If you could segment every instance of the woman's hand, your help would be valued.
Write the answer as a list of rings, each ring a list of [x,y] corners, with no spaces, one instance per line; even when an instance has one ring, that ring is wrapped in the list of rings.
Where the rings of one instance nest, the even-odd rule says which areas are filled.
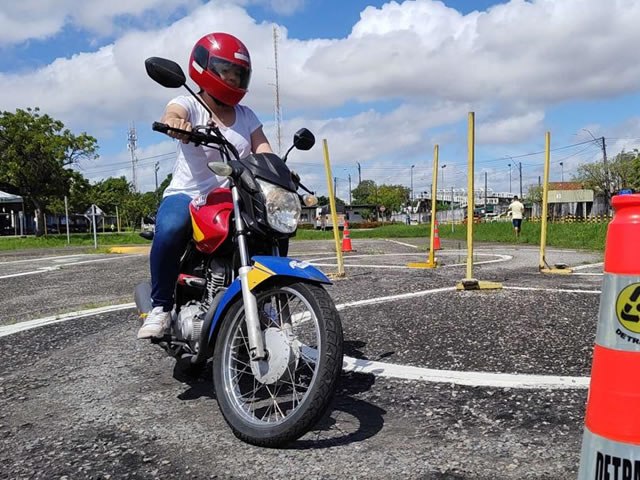
[[[192,129],[191,123],[181,118],[166,118],[165,123],[172,128],[176,128],[190,132]],[[167,134],[172,137],[182,141],[184,143],[188,143],[189,139],[188,135],[181,133],[172,131],[168,131]]]
[[[170,127],[180,129],[191,132],[192,128],[191,122],[187,121],[188,113],[185,108],[177,104],[169,104],[161,121],[161,122],[166,124]],[[189,139],[188,135],[181,133],[170,131],[166,133],[173,138],[180,140],[184,143],[188,143]]]

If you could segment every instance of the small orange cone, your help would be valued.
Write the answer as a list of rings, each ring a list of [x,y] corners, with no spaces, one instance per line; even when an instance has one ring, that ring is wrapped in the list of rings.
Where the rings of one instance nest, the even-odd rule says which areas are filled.
[[[438,222],[439,221],[435,220],[434,231],[434,250],[440,250],[441,248],[440,240],[439,235]]]
[[[342,248],[342,252],[349,252],[353,251],[351,242],[349,229],[347,220],[344,221],[343,233]]]

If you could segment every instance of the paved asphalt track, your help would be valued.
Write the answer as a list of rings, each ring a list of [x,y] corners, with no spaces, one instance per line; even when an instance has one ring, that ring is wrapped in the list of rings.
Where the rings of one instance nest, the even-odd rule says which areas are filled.
[[[131,303],[133,286],[147,276],[148,262],[146,255],[88,255],[75,251],[0,253],[0,293],[0,478],[77,479],[332,478],[498,479],[573,479],[577,476],[586,392],[584,382],[569,388],[517,388],[425,381],[351,371],[343,373],[332,409],[315,429],[285,449],[273,450],[247,446],[233,436],[216,408],[209,369],[198,379],[185,378],[163,351],[145,341],[136,341],[137,319],[132,309],[89,316],[2,336],[2,329],[20,322],[97,307]],[[435,270],[405,269],[406,263],[426,260],[423,238],[400,241],[353,240],[354,252],[345,255],[347,276],[327,289],[341,309],[345,335],[345,354],[365,365],[370,361],[397,367],[407,366],[446,370],[587,378],[597,323],[602,268],[598,254],[549,249],[547,259],[580,267],[578,275],[542,275],[537,272],[538,249],[522,246],[475,245],[478,263],[473,272],[477,279],[504,282],[504,290],[458,292],[450,288],[465,275],[465,254],[456,243],[446,243],[437,256],[445,265]],[[331,242],[293,241],[291,256],[318,263],[325,272],[336,271]],[[357,301],[399,295],[378,303]],[[408,298],[405,293],[441,290]]]

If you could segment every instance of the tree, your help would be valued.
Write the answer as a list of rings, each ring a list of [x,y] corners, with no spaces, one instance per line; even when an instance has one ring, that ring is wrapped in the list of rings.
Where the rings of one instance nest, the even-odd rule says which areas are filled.
[[[37,221],[36,235],[42,235],[44,231],[44,215],[50,201],[55,198],[59,199],[68,194],[74,176],[72,172],[64,168],[83,159],[96,159],[97,142],[95,138],[84,133],[75,135],[65,128],[63,123],[54,119],[48,115],[40,115],[38,107],[25,110],[17,109],[15,113],[4,111],[0,114],[0,180],[14,185],[20,195],[33,205]]]
[[[116,206],[121,206],[125,200],[133,193],[131,185],[124,176],[117,178],[111,177],[95,184],[92,188],[91,195],[91,203],[95,203],[104,211],[113,214]]]
[[[400,211],[403,205],[407,203],[409,196],[410,189],[401,185],[389,185],[383,184],[378,189],[379,204],[385,206],[385,212],[390,213],[394,211]]]
[[[609,161],[606,173],[603,162],[586,163],[578,166],[576,175],[574,180],[582,182],[586,188],[591,189],[598,193],[609,191],[614,193],[625,188],[631,188],[637,191],[640,189],[640,157],[635,153],[626,152],[622,151]],[[610,189],[604,189],[608,178]]]
[[[378,187],[374,181],[370,180],[363,180],[352,192],[353,204],[378,204],[377,191]]]
[[[163,194],[165,190],[169,185],[172,179],[172,174],[170,173],[161,183],[156,191],[156,195],[159,200],[162,199]]]
[[[317,197],[318,201],[318,205],[329,205],[330,201],[329,197],[325,196],[319,196]],[[336,206],[342,206],[347,205],[345,201],[337,197],[335,198],[336,204]]]
[[[525,199],[529,202],[534,203],[541,203],[543,195],[543,186],[535,185],[531,184],[533,185],[529,185]]]
[[[71,214],[85,211],[91,203],[91,195],[92,187],[90,183],[81,173],[74,171],[68,171],[69,177],[69,190],[67,194],[67,204],[69,213]],[[65,210],[64,197],[56,197],[47,199],[48,209],[49,212],[59,216],[65,215]]]

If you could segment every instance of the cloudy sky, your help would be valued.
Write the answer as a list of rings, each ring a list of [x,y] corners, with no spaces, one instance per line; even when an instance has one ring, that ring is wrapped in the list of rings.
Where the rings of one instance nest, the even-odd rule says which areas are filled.
[[[463,0],[386,2],[355,0],[96,0],[23,0],[0,5],[0,109],[5,110],[38,106],[77,133],[85,131],[99,139],[100,159],[78,166],[91,181],[124,175],[131,179],[131,156],[127,146],[127,133],[132,124],[137,131],[138,188],[144,192],[155,188],[154,170],[157,162],[159,182],[172,170],[176,146],[167,138],[150,130],[151,122],[160,118],[166,102],[180,91],[164,89],[146,76],[143,59],[154,55],[174,59],[186,69],[193,42],[210,31],[225,31],[240,37],[250,49],[254,68],[249,92],[243,101],[257,112],[275,149],[278,145],[275,122],[275,81],[273,28],[277,27],[283,149],[289,146],[294,131],[305,125],[315,133],[319,143],[309,152],[292,152],[290,163],[307,184],[321,193],[327,192],[320,139],[327,139],[339,197],[348,200],[349,177],[354,188],[359,179],[410,186],[412,178],[415,194],[427,189],[432,180],[433,145],[440,145],[440,187],[465,187],[467,182],[467,112],[476,112],[476,184],[497,190],[519,192],[520,164],[524,191],[542,175],[545,131],[552,132],[551,180],[570,179],[578,164],[602,159],[601,144],[591,139],[605,137],[608,156],[640,147],[640,3],[636,0]]]

